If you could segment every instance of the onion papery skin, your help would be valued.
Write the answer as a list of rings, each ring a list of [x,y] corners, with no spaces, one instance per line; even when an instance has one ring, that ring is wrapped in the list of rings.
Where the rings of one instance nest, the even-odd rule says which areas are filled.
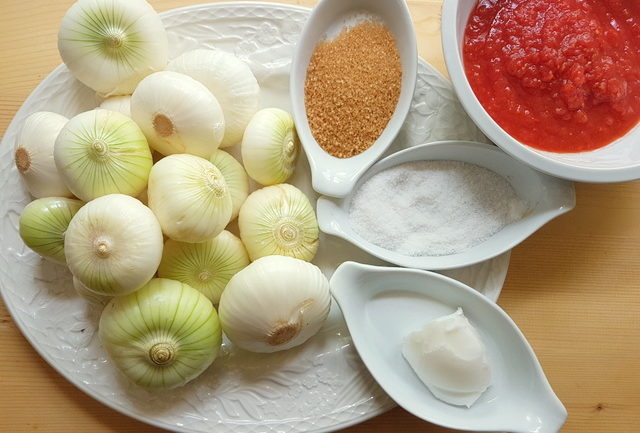
[[[79,211],[84,204],[79,200],[62,197],[47,197],[34,200],[25,207],[19,219],[19,232],[24,244],[43,257],[55,263],[66,264],[64,246],[65,234],[74,215]]]
[[[137,291],[131,294],[115,298],[105,307],[100,318],[99,331],[100,339],[112,362],[127,378],[141,387],[155,389],[168,389],[182,386],[197,377],[212,364],[218,353],[222,340],[221,329],[217,313],[211,302],[197,290],[183,283],[169,279],[155,278]]]
[[[54,157],[56,165],[65,182],[73,194],[85,202],[104,195],[117,193],[135,196],[145,190],[152,165],[152,157],[145,136],[133,120],[119,112],[97,109],[78,114],[67,123],[58,136],[54,148]]]
[[[247,266],[250,262],[245,248],[240,239],[228,231],[224,231],[211,240],[200,243],[188,243],[169,240],[165,242],[162,260],[158,269],[158,277],[177,280],[189,285],[200,291],[215,304],[219,303],[220,297],[228,282],[235,274]]]
[[[120,194],[111,194],[96,199],[84,205],[72,219],[66,232],[64,245],[66,261],[71,273],[89,289],[99,294],[109,296],[118,296],[130,293],[143,286],[154,276],[162,257],[163,239],[159,223],[152,211],[135,198]]]
[[[102,96],[123,95],[131,94],[137,85],[145,76],[165,68],[168,60],[168,41],[165,29],[158,15],[151,5],[143,0],[78,0],[67,11],[62,21],[58,36],[58,48],[63,61],[76,78]]]

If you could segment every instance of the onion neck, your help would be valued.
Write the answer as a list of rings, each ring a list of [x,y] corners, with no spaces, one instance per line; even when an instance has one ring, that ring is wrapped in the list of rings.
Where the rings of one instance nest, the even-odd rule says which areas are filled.
[[[94,160],[98,161],[103,160],[107,158],[109,153],[109,147],[107,143],[103,139],[99,138],[95,138],[89,145],[89,151]]]
[[[216,198],[220,198],[224,196],[227,191],[227,187],[223,177],[219,170],[210,169],[206,169],[204,173],[204,179],[205,185],[213,194]]]
[[[284,137],[283,145],[282,149],[283,149],[283,159],[289,163],[293,163],[296,159],[298,148],[296,141],[295,133],[290,129]]]
[[[211,277],[211,273],[207,270],[203,270],[197,274],[197,280],[203,283],[208,281]]]
[[[97,238],[94,242],[94,251],[96,256],[102,259],[105,259],[111,256],[112,252],[112,243],[110,239],[106,237],[102,236]]]
[[[169,342],[160,342],[154,344],[149,348],[148,353],[148,358],[154,365],[159,366],[165,367],[170,365],[176,360],[177,350],[174,344]]]
[[[109,28],[103,35],[103,42],[105,49],[106,53],[110,55],[115,57],[119,57],[122,55],[121,51],[126,48],[127,42],[127,35],[125,31],[121,29],[117,28]]]
[[[303,230],[300,223],[290,218],[283,218],[276,223],[273,228],[273,235],[278,245],[283,249],[287,250],[296,248],[302,244],[303,236]]]

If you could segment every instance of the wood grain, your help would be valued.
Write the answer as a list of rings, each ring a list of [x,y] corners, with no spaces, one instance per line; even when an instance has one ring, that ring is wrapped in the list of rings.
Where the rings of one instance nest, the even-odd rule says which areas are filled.
[[[636,433],[640,424],[640,206],[640,181],[621,184],[599,185],[577,184],[577,208],[545,226],[513,251],[511,266],[499,303],[518,324],[533,346],[553,387],[570,413],[562,433]],[[0,304],[0,431],[16,433],[39,431],[46,432],[140,433],[161,431],[115,412],[76,389],[44,362],[16,328],[4,305]],[[1,0],[0,21],[0,133],[4,132],[16,111],[31,91],[60,61],[56,46],[57,28],[71,0]],[[439,33],[440,0],[409,0],[416,29],[420,55],[444,72]],[[398,408],[364,423],[344,430],[349,433],[372,432],[449,432],[445,429],[423,422]],[[197,2],[193,0],[156,0],[151,3],[160,11]],[[314,0],[284,1],[309,7],[315,4]]]

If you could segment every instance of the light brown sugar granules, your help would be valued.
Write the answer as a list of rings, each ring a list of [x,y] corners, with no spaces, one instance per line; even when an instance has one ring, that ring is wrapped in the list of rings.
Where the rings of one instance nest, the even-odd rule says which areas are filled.
[[[341,32],[334,40],[320,42],[313,52],[307,71],[305,86],[305,102],[308,119],[312,134],[318,143],[327,153],[340,158],[350,158],[368,149],[382,133],[393,113],[398,101],[401,87],[402,71],[399,54],[394,37],[381,22],[365,21]]]

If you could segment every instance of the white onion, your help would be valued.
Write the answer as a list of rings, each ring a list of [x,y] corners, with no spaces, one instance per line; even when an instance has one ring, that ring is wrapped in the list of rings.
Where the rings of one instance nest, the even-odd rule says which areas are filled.
[[[221,143],[225,130],[225,121],[222,109],[213,94],[201,83],[186,75],[170,71],[162,71],[150,75],[143,79],[134,92],[131,99],[131,114],[146,136],[151,147],[164,155],[188,153],[208,159]]]
[[[163,158],[154,165],[150,174],[147,194],[149,206],[157,216],[164,234],[174,240],[185,242],[203,242],[220,234],[230,220],[232,209],[231,195],[221,172],[208,160],[190,154],[175,154]]]
[[[69,119],[54,112],[36,112],[26,118],[16,141],[17,147],[15,153],[15,164],[23,178],[30,193],[33,197],[38,198],[55,196],[60,197],[71,197],[72,193],[67,187],[62,176],[58,173],[53,156],[55,142],[58,135]]]
[[[167,69],[188,75],[205,85],[217,99],[223,109],[225,121],[225,134],[220,147],[224,148],[235,144],[241,141],[245,129],[253,114],[258,110],[260,89],[256,79],[248,65],[232,54],[218,49],[197,49],[184,53],[168,63]]]
[[[273,352],[288,349],[302,344],[319,331],[329,312],[331,299],[328,281],[317,266],[299,259],[283,256],[266,256],[255,261],[232,277],[222,295],[219,307],[219,313],[223,331],[233,343],[246,350],[257,352]]]
[[[63,61],[77,79],[103,96],[131,94],[140,80],[151,73],[165,68],[168,58],[168,41],[164,27],[159,17],[150,4],[143,0],[78,0],[67,11],[62,21],[58,36],[58,48]]]
[[[149,281],[155,273],[161,260],[163,241],[160,226],[152,211],[135,198],[120,194],[110,194],[91,201],[83,206],[75,215],[71,221],[66,232],[64,246],[66,261],[72,274],[92,291],[102,295],[117,296],[133,292]]]

